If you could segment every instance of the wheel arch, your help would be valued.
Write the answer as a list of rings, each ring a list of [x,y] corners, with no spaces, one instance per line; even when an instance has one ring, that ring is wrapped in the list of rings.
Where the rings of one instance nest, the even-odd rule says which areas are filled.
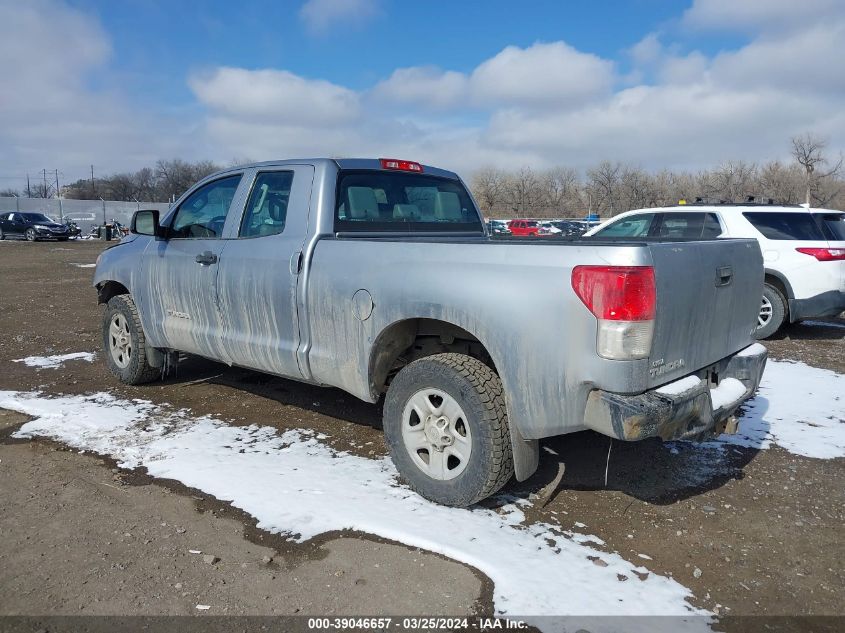
[[[766,268],[764,271],[764,283],[776,288],[783,296],[785,300],[785,311],[786,309],[785,321],[792,322],[792,311],[790,308],[790,303],[795,297],[791,285],[785,276],[781,272]]]
[[[499,377],[503,384],[506,408],[508,412],[516,480],[523,481],[536,471],[539,461],[539,441],[525,439],[520,432],[514,415],[507,385],[508,379],[501,369],[501,361],[497,363],[496,350],[492,350],[474,333],[455,323],[443,319],[426,317],[412,317],[395,321],[383,328],[375,338],[369,352],[368,365],[368,384],[375,400],[386,390],[393,376],[406,364],[416,359],[444,352],[457,352],[476,358],[491,368]]]
[[[129,289],[123,284],[113,280],[108,280],[100,282],[96,285],[98,297],[98,304],[107,304],[109,300],[115,296],[125,294],[130,294]]]

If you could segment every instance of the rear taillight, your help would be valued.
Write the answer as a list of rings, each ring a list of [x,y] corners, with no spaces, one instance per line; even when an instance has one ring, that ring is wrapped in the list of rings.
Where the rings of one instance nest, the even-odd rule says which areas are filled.
[[[829,248],[796,248],[797,251],[804,254],[810,255],[821,261],[840,261],[845,260],[845,249]]]
[[[649,357],[653,337],[656,295],[654,269],[648,266],[576,266],[572,272],[572,287],[583,303],[598,320],[597,353],[607,359],[625,360]]]

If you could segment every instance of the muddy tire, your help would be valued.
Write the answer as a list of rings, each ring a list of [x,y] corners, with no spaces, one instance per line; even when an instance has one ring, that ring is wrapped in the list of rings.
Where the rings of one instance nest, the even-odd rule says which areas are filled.
[[[105,310],[102,323],[103,349],[107,364],[112,374],[125,384],[134,385],[151,382],[161,376],[161,369],[149,366],[146,352],[145,337],[136,306],[130,295],[117,295],[110,299]]]
[[[764,284],[761,306],[761,310],[758,317],[758,326],[754,333],[755,338],[760,339],[764,339],[774,335],[782,326],[785,321],[787,313],[787,303],[785,298],[777,288],[768,284]]]
[[[513,474],[513,460],[503,388],[498,375],[479,360],[462,354],[446,353],[422,358],[407,365],[395,377],[387,392],[384,409],[383,428],[392,459],[404,481],[424,497],[440,504],[459,507],[469,506],[495,493],[506,484]]]

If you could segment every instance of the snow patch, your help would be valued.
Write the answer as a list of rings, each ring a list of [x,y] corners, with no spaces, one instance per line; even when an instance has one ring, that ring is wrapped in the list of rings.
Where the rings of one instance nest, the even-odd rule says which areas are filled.
[[[701,382],[701,379],[695,376],[689,376],[666,384],[656,389],[656,392],[665,395],[678,395],[698,386]]]
[[[32,356],[20,359],[13,360],[12,362],[24,363],[27,366],[41,369],[46,368],[51,368],[55,369],[61,367],[66,361],[75,360],[84,360],[91,363],[96,357],[96,353],[84,352],[78,352],[61,355],[45,356]]]
[[[737,435],[721,435],[716,441],[704,445],[728,444],[765,450],[775,444],[795,454],[813,458],[828,459],[845,456],[845,377],[833,371],[812,367],[800,362],[768,360],[758,394],[744,404]]]
[[[726,378],[719,382],[718,386],[710,390],[711,403],[714,411],[725,406],[735,403],[746,393],[746,387],[742,382],[734,378]]]
[[[619,556],[587,546],[586,541],[602,542],[596,536],[574,535],[551,523],[526,524],[522,507],[531,503],[521,498],[497,510],[476,507],[470,510],[442,507],[427,501],[397,482],[397,475],[388,458],[368,459],[337,451],[317,440],[311,430],[292,430],[280,434],[271,427],[234,427],[209,417],[192,418],[142,401],[119,400],[108,394],[48,398],[36,393],[0,391],[0,406],[35,417],[14,434],[18,437],[46,436],[76,448],[114,457],[124,468],[146,467],[151,476],[174,479],[230,503],[255,517],[259,528],[288,535],[292,540],[303,541],[328,531],[351,528],[439,553],[479,569],[494,582],[494,606],[499,615],[697,615],[688,624],[708,631],[706,612],[690,606],[691,591],[673,579],[658,575]]]
[[[737,353],[736,356],[744,357],[749,356],[758,356],[767,351],[766,347],[759,343],[755,343]]]

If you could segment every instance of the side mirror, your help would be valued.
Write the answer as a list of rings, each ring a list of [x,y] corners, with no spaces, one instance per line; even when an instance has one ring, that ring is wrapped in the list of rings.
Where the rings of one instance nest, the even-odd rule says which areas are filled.
[[[132,219],[130,227],[131,233],[156,237],[163,237],[163,232],[159,223],[159,210],[139,210],[134,213]]]

